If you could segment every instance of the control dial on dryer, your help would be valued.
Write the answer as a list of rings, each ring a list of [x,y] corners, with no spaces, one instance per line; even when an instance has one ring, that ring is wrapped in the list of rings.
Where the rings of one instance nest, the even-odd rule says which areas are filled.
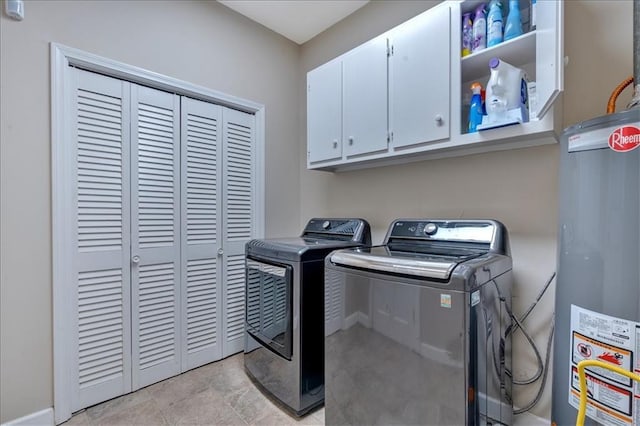
[[[427,223],[424,228],[424,233],[429,236],[434,234],[437,232],[438,228],[438,226],[434,223]]]
[[[331,222],[327,220],[322,223],[322,227],[325,231],[326,230],[331,226]]]

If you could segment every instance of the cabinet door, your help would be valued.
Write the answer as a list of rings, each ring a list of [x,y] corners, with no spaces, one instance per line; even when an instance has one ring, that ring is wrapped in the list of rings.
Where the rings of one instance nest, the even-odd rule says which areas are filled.
[[[563,35],[563,2],[539,1],[537,5],[536,52],[536,79],[537,117],[541,118],[553,104],[559,93],[563,91],[564,64]]]
[[[343,136],[345,144],[344,151],[347,156],[351,156],[387,150],[388,121],[387,106],[387,37],[378,37],[366,43],[352,51],[343,58]]]
[[[307,76],[307,139],[308,147],[307,152],[309,164],[330,160],[340,159],[342,155],[342,143],[341,139],[342,123],[342,62],[338,59],[323,65],[309,72]]]
[[[449,138],[450,126],[449,113],[450,107],[450,7],[437,7],[401,25],[391,33],[390,84],[390,129],[392,136],[392,146],[402,147]]]

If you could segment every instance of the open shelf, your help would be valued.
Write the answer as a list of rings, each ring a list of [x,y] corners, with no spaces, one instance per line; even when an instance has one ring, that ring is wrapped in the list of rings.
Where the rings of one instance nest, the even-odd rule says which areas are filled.
[[[536,54],[536,32],[532,31],[505,42],[499,44],[482,50],[461,58],[462,81],[469,81],[479,79],[489,74],[489,60],[493,57],[499,58],[515,66],[535,62]]]

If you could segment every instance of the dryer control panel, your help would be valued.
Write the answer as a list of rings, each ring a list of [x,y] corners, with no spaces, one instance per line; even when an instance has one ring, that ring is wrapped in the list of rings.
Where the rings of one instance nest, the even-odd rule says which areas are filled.
[[[327,238],[331,235],[340,236],[347,240],[362,242],[366,244],[371,244],[365,237],[369,230],[369,225],[365,220],[357,218],[312,218],[307,224],[303,232],[302,237],[309,236],[326,236]]]

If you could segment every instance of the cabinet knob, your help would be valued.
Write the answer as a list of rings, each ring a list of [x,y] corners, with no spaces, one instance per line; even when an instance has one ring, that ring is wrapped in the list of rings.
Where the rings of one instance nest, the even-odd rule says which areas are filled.
[[[337,140],[333,140],[333,141],[332,145],[334,149],[336,149],[338,145],[338,144]]]
[[[435,116],[435,121],[438,126],[444,125],[443,124],[444,120],[442,116],[439,114]]]
[[[140,256],[138,255],[134,255],[131,259],[132,263],[137,264],[140,262]]]
[[[223,248],[218,248],[217,252],[218,256],[222,256],[224,253],[224,252]]]
[[[352,137],[351,135],[348,139],[348,141],[349,145],[353,145],[354,141],[353,135]]]

